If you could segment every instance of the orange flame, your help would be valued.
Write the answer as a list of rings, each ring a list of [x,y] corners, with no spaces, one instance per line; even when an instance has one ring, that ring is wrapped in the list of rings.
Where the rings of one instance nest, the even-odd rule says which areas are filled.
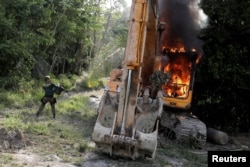
[[[163,69],[164,73],[170,72],[171,73],[171,77],[168,82],[162,86],[163,91],[167,96],[174,97],[184,98],[188,96],[188,93],[191,85],[191,81],[192,61],[195,61],[196,65],[200,60],[202,56],[199,54],[196,60],[191,60],[187,55],[187,53],[181,42],[179,42],[177,47],[168,48],[167,46],[162,46],[162,51],[163,55],[162,56],[158,56],[157,70],[161,69],[162,71]],[[168,62],[168,63],[164,62],[164,60],[169,59],[165,57],[168,55],[171,55],[171,57]],[[191,52],[196,52],[196,49],[192,49]]]
[[[189,88],[191,72],[191,61],[190,61],[184,56],[178,56],[177,58],[173,60],[164,67],[164,72],[169,72],[172,74],[170,79],[169,82],[163,85],[163,89],[165,93],[167,96],[178,97],[187,97]]]

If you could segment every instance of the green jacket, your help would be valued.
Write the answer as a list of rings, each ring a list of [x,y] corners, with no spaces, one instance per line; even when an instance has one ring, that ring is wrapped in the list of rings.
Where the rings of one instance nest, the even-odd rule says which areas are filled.
[[[55,92],[58,87],[59,86],[54,85],[56,84],[50,83],[49,84],[45,84],[43,87],[44,91],[45,91],[45,95],[43,96],[48,97],[53,97],[53,96]]]

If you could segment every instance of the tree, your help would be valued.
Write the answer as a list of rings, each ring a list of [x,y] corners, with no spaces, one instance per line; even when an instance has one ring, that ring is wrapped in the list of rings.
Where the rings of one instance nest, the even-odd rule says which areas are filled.
[[[91,56],[93,51],[92,47],[93,43],[93,38],[92,32],[101,28],[96,21],[100,17],[101,13],[95,12],[101,10],[99,4],[96,0],[85,1],[81,0],[67,1],[55,0],[49,2],[53,12],[51,16],[50,30],[52,26],[53,32],[52,36],[54,37],[55,42],[52,46],[47,46],[43,53],[48,56],[46,60],[50,66],[49,71],[56,74],[65,73],[69,73],[80,74],[82,70],[86,70],[89,64],[89,60]],[[37,62],[42,62],[39,58]],[[38,57],[41,58],[41,56]]]
[[[130,9],[126,5],[125,0],[118,0],[116,1],[107,1],[106,7],[103,9],[103,13],[104,17],[103,24],[104,29],[97,35],[100,40],[95,43],[96,48],[96,56],[92,62],[91,71],[94,71],[95,75],[100,75],[96,77],[105,77],[109,75],[111,69],[116,68],[121,64],[124,55],[124,51],[126,46],[127,35],[128,29],[128,12]]]
[[[104,57],[114,52],[124,39],[127,29],[126,22],[121,19],[121,13],[118,9],[123,8],[124,0],[115,1],[115,8],[109,11],[104,5],[108,1],[102,0],[31,0],[27,1],[23,0],[10,0],[8,1],[0,0],[0,16],[1,20],[0,41],[0,84],[2,88],[17,89],[21,80],[25,81],[33,77],[38,79],[50,73],[57,75],[64,73],[75,74],[81,74],[82,71],[88,71],[91,62],[97,56],[99,60]],[[115,40],[116,42],[112,48]]]
[[[93,56],[93,32],[99,29],[102,29],[98,17],[101,17],[101,8],[99,3],[102,0],[74,0],[70,1],[66,0],[36,0],[24,1],[12,0],[6,1],[0,0],[0,16],[1,20],[0,41],[0,64],[1,68],[0,73],[0,85],[4,88],[18,88],[19,82],[21,79],[28,80],[32,77],[41,77],[49,73],[52,73],[57,75],[61,73],[79,73],[83,70],[87,70],[89,63],[89,57]]]
[[[197,71],[194,97],[197,102],[195,110],[203,112],[196,112],[203,120],[212,126],[220,126],[228,130],[237,130],[248,131],[250,126],[250,113],[248,112],[250,108],[249,104],[250,92],[249,84],[250,80],[250,72],[249,59],[248,57],[250,49],[249,43],[250,37],[250,19],[249,21],[250,7],[248,1],[226,0],[220,1],[213,0],[209,1],[202,1],[201,5],[204,11],[209,16],[209,26],[201,32],[200,37],[205,42],[204,47],[204,55]]]
[[[33,56],[34,52],[38,47],[38,43],[52,43],[53,41],[48,34],[42,36],[37,32],[32,31],[33,27],[39,26],[38,22],[43,23],[41,22],[45,21],[47,11],[39,10],[43,1],[19,1],[13,0],[5,1],[1,0],[0,3],[1,30],[0,33],[0,64],[1,68],[0,72],[1,82],[2,87],[7,88],[17,88],[20,79],[28,79],[30,76],[34,61]]]

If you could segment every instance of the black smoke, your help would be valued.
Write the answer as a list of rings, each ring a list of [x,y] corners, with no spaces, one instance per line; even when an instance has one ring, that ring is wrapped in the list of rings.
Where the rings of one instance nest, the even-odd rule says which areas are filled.
[[[160,0],[159,5],[159,21],[162,22],[166,22],[165,29],[161,38],[162,42],[162,45],[165,46],[172,48],[178,48],[180,43],[185,46],[184,47],[186,51],[187,50],[195,49],[199,52],[202,52],[202,41],[198,39],[198,35],[201,29],[201,25],[199,24],[202,18],[201,18],[199,9],[197,5],[197,0]]]

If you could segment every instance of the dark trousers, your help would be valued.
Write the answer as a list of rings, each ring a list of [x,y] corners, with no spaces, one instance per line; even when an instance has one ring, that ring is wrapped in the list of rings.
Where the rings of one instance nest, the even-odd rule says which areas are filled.
[[[49,102],[51,106],[51,109],[53,116],[54,119],[56,115],[55,111],[55,107],[56,99],[53,97],[44,97],[41,99],[41,103],[42,103],[39,108],[36,115],[38,118],[39,116],[43,110],[47,102],[48,103]]]

